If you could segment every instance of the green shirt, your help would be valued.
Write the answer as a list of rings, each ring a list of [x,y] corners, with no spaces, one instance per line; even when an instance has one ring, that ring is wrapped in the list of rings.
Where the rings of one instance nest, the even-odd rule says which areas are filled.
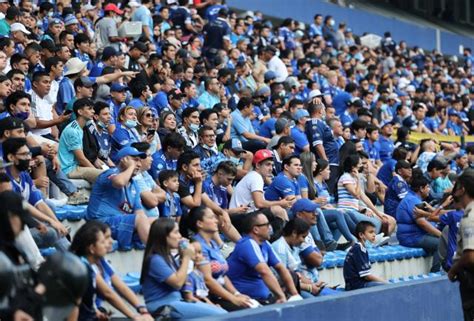
[[[3,36],[9,36],[11,28],[9,24],[7,23],[6,19],[2,19],[1,21],[0,19],[0,35]]]

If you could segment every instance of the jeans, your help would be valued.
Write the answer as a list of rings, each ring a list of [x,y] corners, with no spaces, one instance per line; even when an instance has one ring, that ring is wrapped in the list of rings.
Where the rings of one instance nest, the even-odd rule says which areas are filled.
[[[439,272],[441,267],[439,254],[438,249],[440,238],[429,234],[425,234],[418,242],[414,244],[414,247],[419,247],[424,249],[428,254],[433,255],[433,261],[432,266],[430,272]]]
[[[46,224],[47,228],[47,233],[43,234],[36,228],[31,228],[30,231],[33,238],[38,247],[39,248],[43,248],[54,247],[58,250],[64,252],[69,250],[70,242],[64,237],[59,235],[59,233],[52,227]]]
[[[169,305],[176,309],[179,314],[172,315],[173,319],[189,319],[210,316],[222,315],[228,313],[224,309],[208,304],[200,302],[191,303],[183,301],[179,292],[175,291],[157,301],[151,302],[147,302],[147,309],[152,313],[162,306],[165,305]]]
[[[350,230],[346,221],[346,219],[342,211],[341,211],[334,209],[328,209],[322,211],[324,215],[325,219],[328,224],[332,226],[336,226],[338,231],[345,237],[347,241],[356,241],[356,239],[353,234],[351,234]]]
[[[376,233],[380,233],[381,227],[382,224],[380,220],[374,217],[370,217],[366,215],[360,213],[354,210],[350,210],[344,209],[344,216],[345,214],[347,224],[349,228],[352,233],[355,233],[355,228],[357,224],[361,221],[367,221],[371,222],[375,225],[376,229]]]
[[[337,245],[337,242],[335,241],[330,229],[327,223],[324,215],[320,209],[317,210],[318,214],[317,222],[316,226],[313,226],[310,228],[310,232],[315,240],[322,241],[325,245],[325,246],[329,248],[334,247],[334,250]]]
[[[46,164],[47,174],[48,178],[56,185],[57,185],[61,192],[62,192],[68,196],[76,192],[77,192],[77,188],[61,170],[57,171],[56,172],[53,168],[52,162],[48,159],[46,159],[45,164]]]

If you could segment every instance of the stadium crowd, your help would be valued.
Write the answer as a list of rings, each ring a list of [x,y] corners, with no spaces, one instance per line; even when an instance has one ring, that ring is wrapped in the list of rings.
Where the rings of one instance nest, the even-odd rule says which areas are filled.
[[[473,58],[468,47],[460,60],[393,40],[387,31],[378,47],[366,47],[343,21],[336,25],[333,17],[316,14],[313,23],[307,26],[289,18],[276,25],[258,12],[233,12],[220,0],[62,1],[48,2],[0,0],[0,152],[1,156],[0,191],[21,196],[26,212],[4,211],[0,247],[16,265],[26,261],[35,271],[45,261],[38,249],[52,247],[77,254],[88,268],[90,285],[69,320],[108,320],[105,300],[128,318],[148,321],[172,305],[171,315],[186,318],[223,314],[231,311],[323,295],[338,295],[317,273],[327,251],[348,250],[344,268],[346,291],[387,283],[371,272],[367,247],[386,245],[390,239],[408,247],[422,248],[433,257],[432,271],[450,270],[456,248],[456,234],[463,212],[451,195],[457,176],[474,166],[474,146],[430,138],[413,143],[413,133],[428,133],[435,137],[468,135],[474,132]],[[144,249],[143,263],[138,265],[145,304],[124,284],[105,257],[115,239],[120,250]],[[87,204],[86,223],[73,235],[54,213],[64,204],[50,188],[53,182],[71,205]],[[4,313],[20,320],[38,319],[38,309],[25,298],[12,297],[12,307]],[[446,254],[438,254],[444,226],[450,226]],[[91,185],[90,196],[77,186],[81,178]],[[472,241],[465,240],[463,248],[473,250]]]

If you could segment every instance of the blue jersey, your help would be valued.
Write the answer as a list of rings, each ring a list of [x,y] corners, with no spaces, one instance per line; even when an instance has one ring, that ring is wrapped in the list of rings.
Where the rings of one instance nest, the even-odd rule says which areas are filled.
[[[447,247],[446,260],[445,267],[449,268],[452,266],[454,253],[455,253],[457,244],[457,233],[459,228],[460,222],[465,212],[461,210],[451,211],[446,213],[439,216],[440,222],[439,226],[441,229],[445,226],[449,226],[448,242]]]
[[[112,168],[107,170],[99,175],[92,189],[86,216],[87,220],[104,218],[118,215],[133,214],[138,210],[143,209],[140,196],[140,190],[135,181],[131,180],[125,187],[118,189],[113,186],[111,178],[121,172],[118,168]]]
[[[177,160],[169,159],[167,158],[165,153],[161,150],[156,152],[152,155],[152,165],[149,171],[149,174],[156,180],[158,177],[160,171],[165,169],[170,170],[176,170],[177,166]]]
[[[160,217],[167,217],[174,218],[182,216],[182,210],[180,200],[180,196],[176,193],[171,193],[167,191],[166,193],[166,197],[165,202],[159,204],[158,207],[160,213]]]
[[[380,135],[378,142],[378,144],[380,160],[384,163],[391,159],[394,148],[394,144],[392,140],[391,139],[384,136]]]
[[[265,192],[265,199],[270,201],[274,201],[282,199],[288,196],[296,196],[300,195],[300,187],[297,179],[291,179],[283,173],[278,174],[270,185]]]
[[[306,124],[305,132],[308,139],[311,143],[311,149],[316,155],[316,146],[322,144],[324,148],[327,157],[331,165],[339,165],[339,146],[335,138],[331,129],[323,120],[317,119],[310,119]]]
[[[203,257],[210,263],[211,270],[212,276],[216,279],[223,281],[223,278],[227,272],[229,268],[227,262],[221,253],[219,245],[212,239],[209,243],[199,234],[195,234],[194,239],[198,241],[201,245]]]
[[[56,108],[58,115],[61,115],[65,109],[67,104],[73,99],[75,98],[75,92],[72,81],[67,77],[63,77],[59,84],[59,89],[57,97]]]
[[[266,241],[260,244],[248,236],[244,236],[237,243],[232,253],[228,259],[229,270],[227,275],[230,279],[237,290],[242,293],[257,299],[266,299],[270,296],[270,291],[264,282],[260,274],[254,269],[258,264],[262,263],[266,264],[270,267],[274,267],[281,262],[274,252],[270,244]]]
[[[380,160],[380,155],[379,151],[380,147],[377,141],[375,142],[371,142],[367,139],[366,138],[363,142],[364,149],[367,153],[369,157],[370,161],[373,161],[371,162],[375,163],[375,161]]]
[[[409,190],[409,186],[405,180],[396,173],[393,178],[388,185],[385,195],[384,206],[384,213],[395,217],[397,208],[402,199],[406,196]]]
[[[14,179],[7,167],[6,173],[9,177],[12,184],[13,191],[21,195],[23,199],[33,206],[37,205],[43,201],[41,192],[35,186],[31,177],[27,171],[20,172],[20,176],[18,181]]]
[[[395,172],[395,166],[397,162],[397,161],[391,158],[390,158],[382,165],[377,174],[377,178],[381,180],[386,186],[388,186],[393,177],[393,173]]]
[[[294,140],[295,144],[295,154],[297,155],[301,154],[304,150],[304,148],[309,146],[309,142],[307,136],[306,136],[304,131],[299,128],[295,126],[291,130],[291,136]]]
[[[349,126],[353,123],[352,122],[358,118],[357,114],[350,114],[349,112],[345,111],[340,115],[340,119],[341,123],[344,127]]]
[[[141,141],[140,136],[135,128],[130,129],[126,127],[119,123],[116,127],[115,131],[112,135],[112,141],[110,157],[111,157],[112,161],[116,162],[119,160],[115,157],[120,149],[132,143],[139,142]]]
[[[341,115],[342,115],[347,108],[347,102],[351,100],[353,98],[352,97],[349,93],[342,91],[335,96],[334,95],[332,104],[335,109],[336,115],[340,116]]]
[[[149,269],[147,275],[144,276],[144,281],[142,285],[142,292],[144,296],[145,302],[148,305],[155,303],[161,299],[170,295],[175,294],[177,298],[181,296],[178,290],[167,284],[166,281],[171,275],[175,273],[179,265],[173,257],[169,258],[175,262],[169,263],[163,256],[156,254],[149,257]]]
[[[203,192],[207,194],[211,200],[215,202],[221,209],[226,209],[228,208],[229,198],[226,187],[214,184],[212,180],[212,176],[209,176],[203,183]]]
[[[346,284],[345,287],[346,291],[351,290],[359,289],[364,287],[365,283],[369,282],[365,278],[371,274],[371,266],[367,249],[361,243],[357,242],[351,248],[346,256],[344,263],[343,271],[344,279]]]

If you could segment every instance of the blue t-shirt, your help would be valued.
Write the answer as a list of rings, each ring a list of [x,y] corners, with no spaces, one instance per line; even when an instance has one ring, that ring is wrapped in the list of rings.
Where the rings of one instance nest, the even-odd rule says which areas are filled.
[[[111,140],[112,142],[110,156],[113,162],[117,163],[118,159],[116,157],[119,150],[129,144],[141,141],[140,136],[135,128],[131,129],[128,128],[119,123],[118,123],[115,130],[112,135]]]
[[[302,153],[304,148],[305,147],[309,146],[309,142],[307,137],[304,131],[299,128],[295,126],[291,130],[291,137],[294,139],[295,143],[295,154],[298,155]]]
[[[259,135],[264,137],[271,138],[275,135],[275,126],[277,119],[273,118],[270,118],[261,125],[260,128]]]
[[[242,141],[242,142],[246,142],[248,140],[242,134],[246,132],[255,134],[255,131],[252,125],[251,121],[249,117],[243,117],[243,116],[240,111],[236,109],[236,110],[231,113],[232,117],[231,137],[236,138]]]
[[[74,154],[75,150],[83,150],[83,130],[76,120],[70,123],[63,131],[60,137],[59,145],[58,150],[58,156],[60,163],[62,171],[66,174],[68,174],[79,166],[79,164]]]
[[[385,162],[384,163],[379,170],[377,174],[377,178],[381,180],[386,186],[388,186],[393,177],[393,173],[395,172],[395,166],[397,162],[397,161],[391,158]]]
[[[270,201],[274,201],[282,199],[288,196],[296,195],[295,196],[300,195],[300,187],[297,179],[291,179],[283,173],[278,174],[277,176],[266,190],[265,193],[265,199]]]
[[[224,257],[221,252],[218,244],[214,240],[210,240],[210,244],[208,244],[204,238],[199,234],[195,234],[194,239],[198,241],[201,245],[203,257],[210,263],[211,271],[212,275],[215,279],[219,279],[223,281],[223,277],[225,276],[228,271],[229,267]]]
[[[281,262],[274,252],[270,244],[266,241],[260,244],[248,236],[244,236],[237,243],[232,253],[227,261],[229,266],[228,276],[237,290],[242,293],[257,299],[267,299],[270,295],[270,291],[264,282],[260,274],[254,268],[260,263],[265,263],[270,267],[274,267]]]
[[[364,149],[367,153],[369,155],[369,159],[373,162],[377,161],[375,160],[380,160],[379,147],[380,149],[378,142],[371,142],[367,139],[366,138],[363,142]]]
[[[92,188],[86,218],[88,220],[97,219],[119,215],[133,214],[138,210],[143,209],[140,196],[140,190],[136,182],[132,180],[128,185],[120,189],[115,188],[112,184],[111,178],[120,173],[120,169],[116,168],[111,168],[100,174]]]
[[[345,290],[353,290],[363,288],[365,283],[367,283],[365,278],[371,274],[371,266],[367,249],[361,244],[357,241],[351,248],[346,256],[344,263],[343,269],[343,273],[346,285],[345,286]]]
[[[414,212],[415,205],[422,203],[422,201],[420,197],[412,191],[410,190],[407,195],[400,203],[396,211],[396,218],[398,227],[397,232],[397,237],[401,245],[409,247],[415,247],[421,239],[421,238],[427,234],[427,233],[417,225],[413,212]]]
[[[178,266],[175,262],[174,266],[169,264],[161,255],[155,254],[149,260],[149,267],[148,274],[144,276],[144,280],[142,286],[142,291],[146,304],[149,305],[173,293],[180,297],[179,289],[178,291],[172,287],[165,282],[169,277],[175,273]]]
[[[180,197],[177,193],[171,193],[167,191],[166,193],[166,197],[165,202],[161,203],[159,203],[158,208],[160,213],[160,217],[167,217],[174,218],[182,216],[182,210],[181,206]]]
[[[28,172],[24,171],[20,173],[19,181],[16,181],[10,173],[7,167],[6,172],[10,179],[13,187],[13,191],[21,195],[27,202],[33,206],[35,206],[43,201],[41,192],[35,186],[31,177]]]
[[[216,203],[219,207],[223,209],[227,209],[228,207],[228,200],[229,202],[227,190],[224,186],[216,185],[212,180],[212,176],[209,176],[203,183],[203,192],[204,192],[208,195],[210,199]]]
[[[332,105],[334,106],[336,114],[337,115],[339,116],[344,113],[344,112],[347,108],[347,102],[351,100],[353,98],[352,97],[349,93],[345,92],[341,92],[339,93],[333,97],[333,100]]]
[[[384,209],[384,213],[395,217],[397,208],[402,199],[406,196],[409,190],[409,187],[406,181],[398,175],[396,174],[390,182],[387,189],[385,194]]]
[[[165,169],[170,170],[176,170],[177,168],[177,160],[168,159],[163,151],[164,150],[162,150],[155,152],[152,156],[152,165],[149,171],[149,173],[155,180],[158,178],[159,172]]]
[[[56,110],[59,116],[60,115],[61,115],[65,109],[67,104],[73,99],[75,98],[75,92],[74,87],[72,81],[67,77],[63,77],[59,84],[59,90],[57,95]]]
[[[459,228],[460,222],[465,212],[461,210],[456,211],[451,211],[447,213],[443,214],[439,216],[440,222],[439,226],[442,230],[444,226],[449,226],[448,242],[447,246],[446,261],[446,267],[451,268],[453,261],[453,256],[456,250],[457,242],[457,233]]]
[[[384,163],[388,161],[392,158],[392,154],[394,149],[394,144],[392,140],[391,139],[384,136],[380,135],[378,142],[378,144],[380,160]]]

